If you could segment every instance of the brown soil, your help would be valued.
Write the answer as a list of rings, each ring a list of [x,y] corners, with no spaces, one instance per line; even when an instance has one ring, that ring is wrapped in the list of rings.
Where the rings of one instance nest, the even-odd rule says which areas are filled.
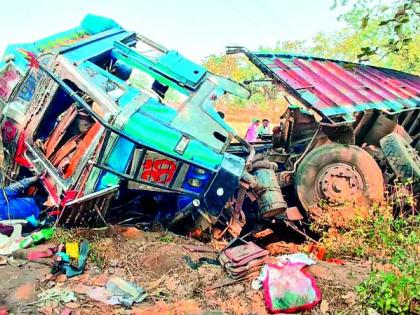
[[[65,309],[72,310],[77,314],[205,314],[266,314],[262,291],[256,291],[251,288],[250,281],[242,282],[211,290],[205,289],[229,278],[220,266],[209,264],[203,264],[196,269],[189,268],[183,257],[188,255],[195,263],[201,256],[213,259],[218,256],[213,247],[220,247],[221,243],[210,244],[206,245],[195,240],[174,235],[170,233],[129,231],[130,237],[100,232],[100,237],[89,232],[86,237],[93,241],[94,260],[92,255],[84,274],[60,282],[49,275],[49,268],[41,264],[30,263],[31,268],[6,265],[0,272],[0,279],[11,276],[14,272],[19,273],[19,277],[12,280],[9,286],[0,285],[0,291],[4,302],[7,292],[33,281],[38,294],[42,288],[63,287],[73,290],[78,298],[77,302],[72,302],[57,309],[44,308],[40,310],[33,304],[29,304],[22,298],[7,306],[9,310],[41,312],[45,314],[59,314]],[[318,306],[310,313],[317,314],[333,313],[353,307],[356,297],[353,287],[365,279],[370,269],[368,264],[355,261],[347,261],[344,266],[320,261],[309,269],[314,275],[322,292],[324,301],[322,307]],[[110,276],[119,276],[127,280],[135,282],[146,289],[148,297],[144,302],[133,306],[131,311],[118,306],[110,306],[90,299],[85,293],[92,286],[104,286]],[[208,252],[191,252],[190,246],[192,245]],[[289,246],[282,244],[277,246],[285,252]],[[104,268],[99,270],[96,264],[99,262]],[[79,238],[85,237],[84,233],[77,234]],[[32,295],[31,301],[37,298]],[[290,250],[295,249],[293,245]]]

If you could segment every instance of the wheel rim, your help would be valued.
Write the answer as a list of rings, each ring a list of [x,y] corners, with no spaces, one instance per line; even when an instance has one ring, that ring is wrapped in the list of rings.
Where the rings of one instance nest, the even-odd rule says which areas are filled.
[[[352,200],[358,199],[363,195],[364,187],[364,183],[363,178],[358,169],[352,165],[345,163],[336,163],[325,166],[317,175],[315,189],[320,200],[324,200],[330,206],[341,206]]]
[[[357,147],[334,144],[326,144],[313,149],[300,163],[295,176],[295,183],[298,197],[301,204],[312,221],[324,225],[346,228],[352,226],[354,219],[366,219],[369,215],[371,205],[381,201],[383,197],[383,182],[382,173],[377,163],[368,153]]]

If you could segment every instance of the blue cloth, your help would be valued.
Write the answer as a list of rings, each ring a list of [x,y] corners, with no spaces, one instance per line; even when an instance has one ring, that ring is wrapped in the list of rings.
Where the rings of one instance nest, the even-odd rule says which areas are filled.
[[[26,178],[12,184],[3,189],[0,189],[0,220],[17,219],[25,219],[33,215],[35,219],[38,219],[40,213],[40,209],[36,202],[35,197],[21,197],[22,191],[29,186],[37,181],[39,179],[36,177],[32,177],[30,178]]]

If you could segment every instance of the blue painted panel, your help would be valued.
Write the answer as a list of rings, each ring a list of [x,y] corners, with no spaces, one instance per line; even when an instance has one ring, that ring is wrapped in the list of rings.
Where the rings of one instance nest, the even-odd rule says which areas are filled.
[[[116,143],[105,164],[109,167],[118,172],[124,173],[127,168],[135,146],[132,142],[122,138],[119,138]],[[96,188],[97,191],[103,189],[116,185],[119,181],[119,177],[111,173],[103,171]]]
[[[22,86],[21,87],[17,95],[17,97],[27,102],[30,102],[34,94],[37,82],[37,78],[35,77],[33,73],[29,74],[31,75],[28,75],[26,80]]]
[[[216,169],[223,159],[223,155],[217,153],[199,141],[191,139],[183,155],[181,155],[175,151],[175,149],[182,136],[182,133],[175,129],[160,124],[156,121],[137,112],[130,119],[124,128],[124,132],[140,142],[153,148],[166,152],[171,156],[177,158],[181,158],[185,160],[192,161],[206,168]]]
[[[172,121],[175,117],[177,113],[175,109],[169,107],[161,103],[157,100],[153,98],[150,98],[145,104],[141,106],[140,111],[152,116],[166,123],[168,123]]]
[[[118,104],[119,104],[121,108],[123,108],[128,104],[132,102],[137,97],[141,94],[139,91],[134,88],[130,86],[127,86],[127,90],[126,93],[121,96],[118,100]]]
[[[95,34],[116,28],[121,28],[120,25],[113,20],[108,18],[96,15],[91,14],[87,14],[83,20],[80,25],[80,27],[88,33],[91,34]]]
[[[65,57],[67,57],[70,61],[75,62],[82,62],[86,60],[92,59],[94,57],[98,55],[112,50],[115,41],[119,41],[131,36],[134,33],[128,32],[120,32],[120,33],[112,35],[103,39],[91,42],[87,41],[83,46],[72,49],[64,52]],[[116,31],[112,30],[108,32],[114,33]]]
[[[193,82],[193,85],[197,84],[207,71],[205,68],[189,60],[184,58],[179,52],[172,50],[160,57],[157,63],[159,65],[165,67],[173,73],[186,79],[187,81],[184,80],[184,84],[185,83]]]

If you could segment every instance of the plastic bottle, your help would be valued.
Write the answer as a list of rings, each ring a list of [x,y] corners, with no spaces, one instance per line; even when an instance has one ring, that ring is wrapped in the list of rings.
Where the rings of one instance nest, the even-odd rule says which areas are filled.
[[[33,244],[41,242],[41,241],[50,239],[54,234],[54,228],[46,228],[34,233],[31,235],[22,240],[19,244],[19,248],[24,249],[22,248],[27,248],[33,245]]]

